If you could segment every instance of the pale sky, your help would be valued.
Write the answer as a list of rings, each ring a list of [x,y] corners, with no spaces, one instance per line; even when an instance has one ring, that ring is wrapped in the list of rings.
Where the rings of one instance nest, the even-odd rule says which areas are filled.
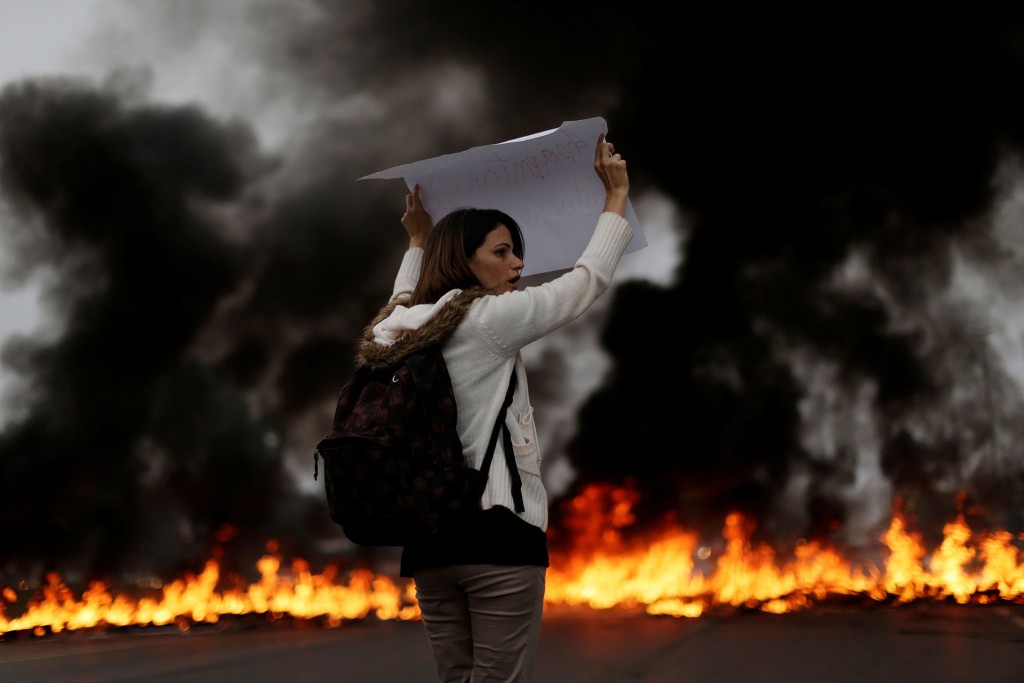
[[[83,47],[83,39],[96,22],[96,17],[107,0],[0,0],[0,82],[4,83],[27,76],[79,70],[83,66],[74,60],[74,56]]]

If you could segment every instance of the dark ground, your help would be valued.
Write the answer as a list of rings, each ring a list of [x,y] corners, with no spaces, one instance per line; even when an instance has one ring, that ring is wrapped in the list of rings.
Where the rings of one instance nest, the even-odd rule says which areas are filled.
[[[735,611],[690,620],[620,611],[548,611],[532,683],[662,683],[730,681],[777,683],[910,683],[1022,683],[1024,679],[1024,604],[987,606],[932,603],[901,606],[820,606],[788,615]],[[171,628],[132,628],[103,633],[76,632],[37,638],[10,633],[0,644],[0,680],[4,683],[45,682],[106,683],[122,682],[183,683],[265,682],[428,683],[434,681],[430,653],[419,622],[354,621],[334,630],[306,624],[238,620],[181,633]]]

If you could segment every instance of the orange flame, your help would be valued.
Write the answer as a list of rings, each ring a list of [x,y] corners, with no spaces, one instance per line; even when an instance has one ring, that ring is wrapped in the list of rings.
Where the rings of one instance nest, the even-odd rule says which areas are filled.
[[[379,619],[415,620],[419,617],[412,584],[402,585],[390,578],[362,569],[351,572],[346,583],[336,582],[336,571],[331,568],[320,574],[311,573],[307,561],[300,559],[293,560],[290,576],[281,576],[281,557],[272,554],[263,556],[256,564],[262,578],[248,586],[217,590],[221,578],[219,561],[210,559],[198,576],[189,575],[162,587],[161,598],[149,597],[135,600],[123,595],[113,597],[104,582],[93,582],[80,599],[75,599],[58,574],[50,573],[40,595],[30,600],[25,614],[9,620],[0,615],[0,633],[31,630],[35,635],[100,626],[157,625],[175,624],[184,632],[197,623],[216,623],[224,615],[262,614],[273,620],[286,616],[304,620],[322,619],[327,627],[336,627],[346,620],[357,620],[372,615]],[[4,590],[4,598],[13,604],[17,594],[9,588]]]
[[[882,570],[872,565],[855,566],[836,550],[815,542],[797,542],[792,559],[781,563],[774,548],[750,542],[753,523],[736,512],[726,517],[722,534],[725,544],[719,558],[690,531],[671,524],[653,536],[628,542],[622,532],[634,524],[633,506],[640,498],[633,488],[593,484],[567,503],[572,513],[565,524],[565,533],[572,541],[570,549],[553,553],[547,580],[546,606],[604,608],[641,608],[651,614],[695,618],[714,608],[747,608],[778,614],[811,607],[831,596],[854,595],[873,600],[901,603],[927,599],[983,604],[1001,601],[1024,602],[1024,557],[1008,531],[973,533],[962,514],[945,526],[943,543],[929,555],[918,534],[909,531],[898,509],[882,539],[889,552]],[[282,559],[272,551],[256,563],[261,578],[253,583],[223,588],[220,562],[211,558],[199,575],[189,575],[163,586],[159,595],[134,599],[124,594],[112,595],[106,583],[96,581],[77,599],[56,572],[48,574],[46,586],[28,601],[22,615],[7,619],[2,607],[18,603],[18,590],[0,586],[0,633],[30,632],[36,635],[101,626],[174,625],[186,632],[195,624],[214,623],[226,615],[264,615],[270,619],[320,620],[327,628],[363,618],[414,620],[420,617],[413,584],[360,568],[341,576],[335,567],[314,574],[305,559],[292,560],[290,571],[282,572]],[[697,562],[713,562],[706,577]]]

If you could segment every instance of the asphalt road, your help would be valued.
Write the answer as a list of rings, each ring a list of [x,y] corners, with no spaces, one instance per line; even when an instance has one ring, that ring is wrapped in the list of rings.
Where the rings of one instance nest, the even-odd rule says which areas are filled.
[[[788,615],[736,611],[689,620],[619,611],[595,612],[586,610],[546,614],[532,683],[679,683],[683,682],[844,683],[1024,683],[1024,605],[970,606],[931,603],[902,606],[821,606]],[[169,628],[132,628],[103,633],[78,632],[37,638],[9,635],[0,644],[0,682],[146,683],[273,683],[434,683],[431,657],[420,622],[351,622],[332,630],[313,625],[246,620],[199,627],[185,634]]]

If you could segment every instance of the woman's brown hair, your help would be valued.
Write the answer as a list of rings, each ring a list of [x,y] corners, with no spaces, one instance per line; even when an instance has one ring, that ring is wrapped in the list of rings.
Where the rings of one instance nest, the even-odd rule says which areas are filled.
[[[508,227],[513,243],[512,252],[522,260],[525,246],[522,232],[516,221],[503,212],[493,209],[462,208],[454,210],[441,219],[431,231],[425,244],[421,275],[411,298],[410,305],[434,303],[444,294],[452,289],[467,289],[480,284],[469,266],[469,262],[488,234],[500,225]]]

